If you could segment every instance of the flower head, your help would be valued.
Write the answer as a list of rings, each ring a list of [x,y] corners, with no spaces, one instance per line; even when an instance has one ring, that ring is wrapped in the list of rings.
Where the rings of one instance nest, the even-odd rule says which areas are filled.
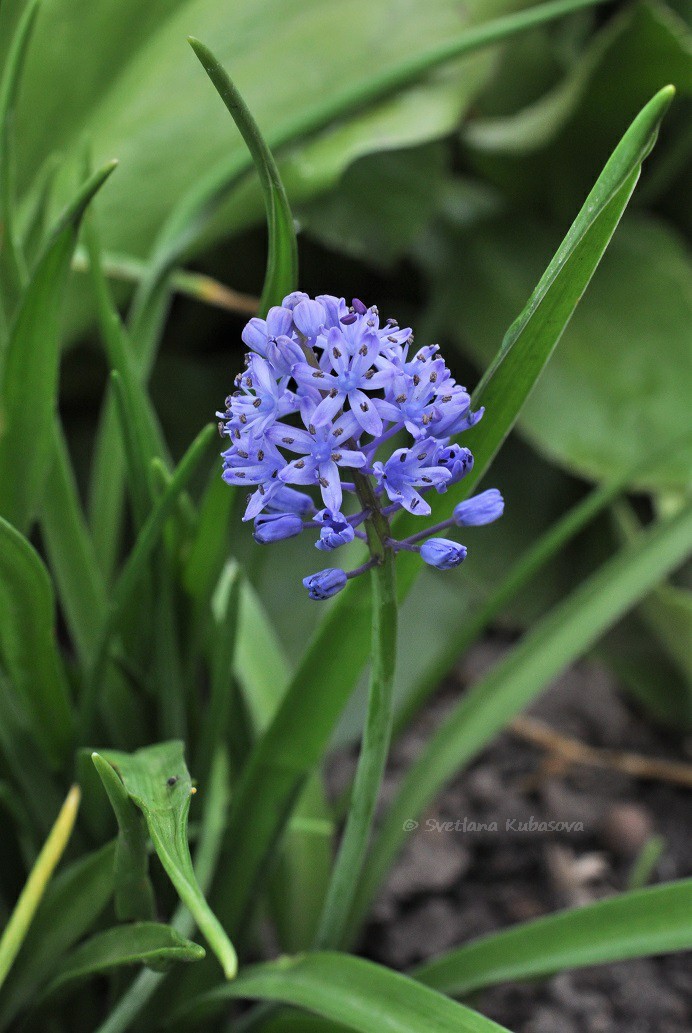
[[[391,516],[401,508],[417,516],[430,515],[429,492],[444,493],[473,468],[471,451],[451,439],[480,420],[484,410],[472,411],[469,393],[454,378],[435,344],[414,349],[412,331],[390,318],[383,322],[376,307],[330,295],[313,297],[295,291],[261,318],[250,319],[241,336],[249,350],[245,371],[236,378],[236,389],[226,402],[219,429],[231,441],[223,456],[223,477],[230,485],[250,487],[244,519],[254,521],[255,540],[264,544],[295,536],[308,527],[318,531],[317,548],[327,552],[367,535],[357,528],[378,512],[377,526],[382,549],[415,549],[425,562],[444,570],[459,564],[467,554],[464,546],[436,537],[418,546],[426,531],[399,542],[383,534]],[[493,489],[459,504],[450,518],[427,533],[456,524],[462,526],[489,522],[502,514],[502,496]],[[324,600],[342,589],[349,577],[356,576],[377,561],[376,556],[349,574],[332,567],[303,580],[312,598]],[[360,506],[355,513],[344,502],[347,496],[357,496]],[[393,453],[386,446],[397,434],[399,439]],[[315,495],[323,507],[315,514]]]

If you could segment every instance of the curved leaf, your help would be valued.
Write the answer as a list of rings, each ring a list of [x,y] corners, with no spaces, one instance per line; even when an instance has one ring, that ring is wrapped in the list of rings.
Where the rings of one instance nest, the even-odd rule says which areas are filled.
[[[264,316],[271,306],[277,304],[297,287],[298,275],[298,256],[294,222],[283,185],[274,159],[249,109],[235,85],[208,48],[199,41],[191,37],[189,42],[234,120],[244,139],[258,172],[264,195],[268,236],[268,254],[266,271],[260,306],[260,315]]]
[[[502,982],[543,977],[568,969],[647,956],[692,948],[692,928],[689,917],[692,912],[692,878],[621,895],[583,907],[560,912],[483,937],[437,958],[416,969],[413,975],[427,985],[452,996],[462,995]]]
[[[67,759],[72,745],[73,725],[67,680],[57,646],[55,626],[56,618],[53,590],[49,575],[36,550],[15,528],[0,517],[0,660],[23,704],[24,714],[48,760],[55,766]]]
[[[187,839],[187,824],[191,797],[194,792],[183,754],[183,743],[173,741],[144,748],[132,754],[115,751],[103,751],[103,755],[118,773],[131,800],[142,811],[155,849],[181,900],[185,903],[221,964],[227,979],[232,979],[238,967],[234,948],[208,904],[199,886],[193,867]]]
[[[110,162],[88,180],[59,220],[52,237],[21,299],[16,318],[11,328],[0,385],[0,513],[21,530],[26,530],[33,518],[41,496],[52,451],[53,416],[57,403],[60,327],[60,315],[80,221],[89,202],[115,168],[116,162]]]
[[[174,1016],[197,1022],[220,1010],[230,998],[250,998],[281,1002],[302,1007],[327,1019],[336,1021],[359,1033],[448,1033],[500,1033],[504,1028],[468,1008],[462,1006],[399,973],[355,956],[328,952],[282,958],[275,962],[245,969],[235,981],[191,1001]]]
[[[68,984],[86,979],[98,973],[106,973],[125,966],[142,964],[159,971],[164,971],[177,962],[192,962],[204,959],[206,952],[201,946],[183,937],[168,925],[152,922],[140,922],[116,927],[95,934],[67,956],[42,997],[50,996]]]

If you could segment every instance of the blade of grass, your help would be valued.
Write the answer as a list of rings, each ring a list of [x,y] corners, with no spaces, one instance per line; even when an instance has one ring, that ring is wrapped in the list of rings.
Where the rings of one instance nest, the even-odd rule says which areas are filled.
[[[412,973],[415,978],[449,996],[461,996],[503,982],[545,977],[565,970],[688,949],[692,947],[692,927],[689,917],[692,912],[692,878],[620,895],[581,908],[566,910],[480,938],[422,965]]]
[[[407,820],[416,818],[445,783],[473,757],[556,676],[581,655],[662,578],[684,560],[692,548],[692,504],[675,518],[658,524],[644,532],[635,544],[623,549],[544,617],[492,671],[468,692],[437,731],[408,771],[389,807],[358,890],[358,897],[350,922],[350,939],[355,933],[390,866],[406,837]]]
[[[70,790],[52,829],[39,855],[0,939],[0,986],[1,988],[25,938],[32,920],[54,870],[64,851],[71,834],[76,818],[80,796],[79,786],[74,785]]]
[[[266,859],[288,819],[303,780],[324,753],[340,714],[367,657],[369,601],[361,579],[354,579],[331,605],[308,647],[273,722],[255,748],[233,802],[228,833],[229,876],[219,888],[220,912],[230,929],[245,920]],[[433,503],[433,519],[440,519],[442,506],[451,508],[479,482],[497,448],[511,428],[530,389],[549,358],[601,258],[633,190],[641,162],[652,147],[660,124],[673,96],[672,88],[665,88],[639,114],[619,144],[519,320],[514,325],[475,400],[488,405],[488,417],[473,429],[476,462],[471,475]],[[405,598],[421,567],[418,558],[403,552],[398,559],[399,600]],[[411,533],[411,524],[399,519],[394,525],[398,538]],[[489,410],[494,398],[498,409]]]

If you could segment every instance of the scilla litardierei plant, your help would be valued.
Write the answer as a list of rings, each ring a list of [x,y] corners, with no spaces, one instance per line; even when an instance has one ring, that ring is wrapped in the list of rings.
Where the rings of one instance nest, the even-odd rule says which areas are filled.
[[[625,894],[469,942],[405,975],[353,954],[369,907],[411,825],[442,786],[554,677],[683,560],[692,536],[690,507],[648,526],[542,619],[456,706],[409,769],[376,829],[372,821],[393,722],[397,611],[423,566],[456,568],[467,554],[455,529],[493,522],[503,510],[500,492],[476,488],[548,359],[617,226],[673,94],[668,87],[652,98],[627,131],[472,398],[455,382],[439,352],[359,300],[344,301],[340,284],[315,299],[299,292],[294,226],[274,159],[235,87],[206,48],[193,40],[194,49],[236,121],[265,188],[270,254],[259,314],[242,335],[251,353],[222,415],[223,476],[213,426],[206,427],[174,466],[146,389],[176,263],[221,181],[209,181],[170,215],[124,325],[103,276],[97,226],[85,211],[113,165],[91,176],[50,232],[40,233],[41,219],[16,220],[8,178],[11,112],[35,9],[29,5],[16,30],[0,91],[3,118],[0,403],[0,1030],[102,1033],[157,1029],[399,1033],[489,1032],[500,1027],[456,999],[501,980],[535,978],[568,968],[689,947],[692,885],[681,881]],[[60,304],[82,220],[92,289],[111,375],[95,450],[89,523],[83,514],[57,408]],[[290,674],[260,600],[228,551],[228,530],[236,498],[260,546],[277,551],[286,537],[311,534],[324,562],[338,549],[362,550],[357,562],[296,573],[286,593],[309,591],[317,625],[302,659]],[[614,483],[597,488],[527,551],[450,646],[439,647],[440,676],[528,580],[622,490]],[[337,852],[332,849],[333,816],[322,789],[320,769],[339,715],[369,659],[370,689],[359,763]],[[487,26],[464,41],[466,51],[569,8],[560,2]],[[259,919],[272,927],[284,956],[264,961]],[[119,566],[123,492],[127,486],[131,546]],[[414,713],[432,686],[421,683],[405,702],[403,713]],[[205,463],[211,480],[199,501],[194,477]]]

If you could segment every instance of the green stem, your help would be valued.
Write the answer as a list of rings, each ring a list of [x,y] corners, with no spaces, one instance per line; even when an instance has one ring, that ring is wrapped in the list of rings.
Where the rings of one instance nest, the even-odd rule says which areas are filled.
[[[371,570],[372,598],[372,660],[367,717],[348,816],[315,942],[315,949],[338,948],[343,939],[368,847],[376,804],[388,754],[392,728],[392,704],[396,653],[397,609],[395,575],[395,557],[392,549],[382,548],[378,517],[387,522],[376,508],[369,523],[368,538],[382,560]]]

